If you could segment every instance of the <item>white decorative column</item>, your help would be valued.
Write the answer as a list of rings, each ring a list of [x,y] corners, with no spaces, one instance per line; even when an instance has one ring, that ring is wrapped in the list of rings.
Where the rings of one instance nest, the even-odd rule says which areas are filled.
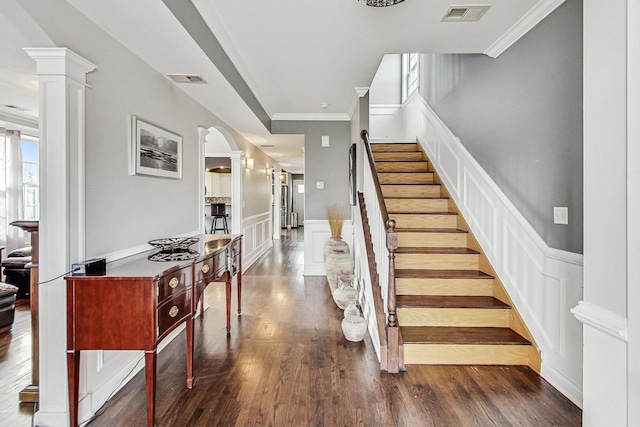
[[[627,404],[628,363],[627,346],[628,339],[627,320],[628,301],[627,254],[628,236],[627,221],[638,221],[634,218],[627,218],[627,33],[627,7],[630,1],[603,2],[596,0],[583,0],[583,99],[584,229],[584,284],[583,301],[571,311],[583,324],[583,426],[627,426],[627,415],[629,408]],[[593,170],[605,171],[597,177]]]
[[[73,52],[65,48],[24,49],[36,62],[39,80],[40,118],[39,170],[40,180],[39,259],[39,280],[40,376],[39,407],[34,420],[37,425],[56,426],[66,426],[68,422],[66,347],[66,290],[63,276],[68,272],[71,263],[84,259],[85,251],[85,209],[84,190],[85,168],[84,154],[85,140],[85,104],[86,74],[94,70],[96,66]]]
[[[241,234],[243,230],[243,182],[244,168],[242,163],[242,159],[244,152],[240,150],[232,150],[230,155],[231,161],[231,175],[232,183],[231,206],[232,206],[231,229],[231,234]]]
[[[628,393],[627,399],[628,413],[627,422],[629,426],[640,425],[640,362],[640,266],[637,262],[640,258],[640,225],[637,220],[640,215],[640,122],[638,118],[640,114],[640,2],[632,1],[627,3],[627,156],[627,225],[628,229],[627,276],[628,283],[627,290],[627,304],[629,333],[628,342],[628,375],[627,379]]]
[[[205,210],[205,164],[206,160],[205,155],[206,138],[209,133],[209,130],[203,127],[198,127],[199,140],[198,153],[198,157],[199,161],[198,166],[198,182],[199,188],[198,192],[199,202],[198,204],[199,208],[199,218],[198,222],[199,226],[199,231],[202,235],[206,233]]]

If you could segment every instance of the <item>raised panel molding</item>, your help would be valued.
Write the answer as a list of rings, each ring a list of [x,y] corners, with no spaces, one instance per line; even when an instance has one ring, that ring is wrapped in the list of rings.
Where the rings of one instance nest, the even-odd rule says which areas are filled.
[[[269,233],[271,226],[271,212],[264,212],[259,214],[244,218],[242,224],[243,236],[243,271],[245,271],[255,262],[267,252],[273,245],[273,241]]]
[[[324,245],[331,235],[329,225],[327,220],[305,220],[304,223],[304,276],[326,275],[324,263],[323,251]],[[353,248],[353,228],[351,220],[345,220],[343,226],[343,240],[348,244],[352,251]]]
[[[433,153],[438,157],[429,157],[432,158],[437,158],[438,169],[441,173],[442,177],[446,178],[449,191],[459,199],[461,191],[460,180],[460,160],[456,153],[452,151],[452,147],[448,145],[439,144],[438,149],[439,147],[438,153]]]
[[[408,139],[417,138],[427,154],[434,162],[434,166],[471,228],[532,334],[542,353],[541,375],[577,405],[582,407],[582,324],[569,314],[582,298],[583,274],[583,256],[551,248],[547,245],[445,124],[420,96],[412,96],[401,109],[403,127],[403,134]]]
[[[470,213],[469,218],[477,224],[481,234],[486,241],[490,242],[490,246],[484,250],[490,250],[493,254],[496,244],[496,208],[486,193],[482,190],[482,186],[477,183],[471,174],[465,169],[463,173],[463,186],[464,184],[463,196],[464,204],[468,212]]]

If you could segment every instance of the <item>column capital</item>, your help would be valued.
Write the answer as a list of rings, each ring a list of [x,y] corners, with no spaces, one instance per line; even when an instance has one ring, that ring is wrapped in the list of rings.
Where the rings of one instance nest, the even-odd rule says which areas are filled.
[[[239,160],[242,159],[243,156],[244,158],[245,152],[241,150],[232,150],[229,156],[232,160],[235,159]]]
[[[41,76],[66,76],[83,84],[86,82],[86,74],[95,70],[97,66],[69,49],[55,47],[57,48],[25,48],[24,50],[37,64],[36,75]]]
[[[206,128],[199,126],[198,129],[199,139],[200,143],[205,144],[206,144],[206,138],[210,131]]]

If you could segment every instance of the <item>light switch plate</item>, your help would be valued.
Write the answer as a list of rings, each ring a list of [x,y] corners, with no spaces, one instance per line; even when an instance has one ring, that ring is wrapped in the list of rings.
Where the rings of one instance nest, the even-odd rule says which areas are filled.
[[[321,146],[324,147],[330,147],[330,137],[327,135],[323,135],[321,138]]]

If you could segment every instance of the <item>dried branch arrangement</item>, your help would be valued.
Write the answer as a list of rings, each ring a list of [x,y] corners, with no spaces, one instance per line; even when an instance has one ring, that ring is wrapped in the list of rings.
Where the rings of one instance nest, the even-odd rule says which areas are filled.
[[[334,204],[327,207],[327,216],[331,232],[331,238],[338,239],[342,237],[342,232],[343,222],[347,211],[347,207],[345,206],[340,207]]]

